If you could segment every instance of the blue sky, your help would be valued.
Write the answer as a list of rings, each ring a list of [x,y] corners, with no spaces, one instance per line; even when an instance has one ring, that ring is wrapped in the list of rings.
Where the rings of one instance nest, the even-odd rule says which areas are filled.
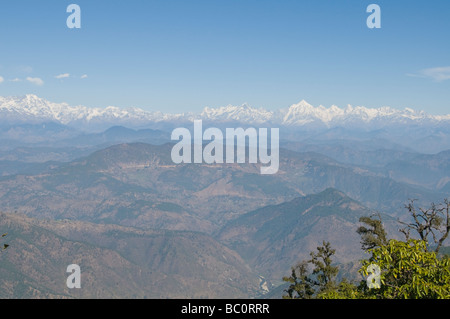
[[[433,114],[450,114],[450,1],[362,0],[238,0],[193,0],[63,1],[14,0],[1,2],[0,7],[0,96],[11,96],[32,93],[55,102],[66,102],[72,105],[136,107],[167,112],[197,112],[206,106],[215,107],[248,103],[253,106],[276,109],[296,103],[303,99],[314,105],[361,105],[369,107],[389,106],[401,109],[409,107]],[[72,2],[81,7],[81,29],[70,29],[66,27],[67,7]],[[381,29],[368,29],[366,6],[376,2],[381,8]]]

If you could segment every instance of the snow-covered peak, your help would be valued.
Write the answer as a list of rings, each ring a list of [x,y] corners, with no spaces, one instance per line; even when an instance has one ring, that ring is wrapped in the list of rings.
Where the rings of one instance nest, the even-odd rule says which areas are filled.
[[[321,123],[328,126],[341,125],[360,124],[376,122],[384,122],[389,124],[393,121],[403,122],[407,120],[442,120],[443,117],[436,117],[428,115],[422,111],[416,111],[410,108],[404,110],[400,110],[385,106],[378,108],[369,108],[362,106],[356,106],[348,105],[344,109],[334,105],[328,108],[321,105],[316,107],[303,100],[302,101],[289,107],[283,111],[283,117],[282,124],[289,125],[303,125],[311,123]]]
[[[66,103],[54,103],[32,94],[19,97],[0,97],[0,121],[15,122],[31,122],[54,121],[64,124],[73,125],[83,124],[88,125],[108,124],[133,125],[145,125],[149,123],[174,123],[191,121],[195,119],[202,119],[211,122],[238,122],[251,125],[264,125],[293,126],[316,125],[332,127],[337,126],[381,126],[414,123],[425,123],[450,122],[450,115],[431,116],[422,111],[416,111],[410,108],[400,110],[385,106],[378,108],[369,108],[362,106],[354,106],[348,105],[343,108],[333,105],[327,108],[321,105],[316,107],[303,100],[286,108],[273,111],[262,108],[256,108],[246,103],[239,106],[229,105],[215,108],[205,107],[201,113],[179,113],[175,114],[159,112],[149,112],[136,107],[122,108],[111,106],[104,108],[91,108],[83,106],[71,106]]]
[[[231,105],[215,108],[205,107],[201,113],[200,118],[207,120],[232,121],[239,121],[251,124],[256,123],[262,123],[270,121],[274,113],[266,110],[262,108],[257,109],[252,107],[245,102],[242,106],[235,106]]]

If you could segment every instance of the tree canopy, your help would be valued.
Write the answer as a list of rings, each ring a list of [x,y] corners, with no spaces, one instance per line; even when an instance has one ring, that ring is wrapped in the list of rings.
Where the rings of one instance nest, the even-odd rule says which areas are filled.
[[[405,227],[399,230],[406,236],[404,241],[388,239],[380,215],[376,218],[372,216],[360,218],[360,222],[365,224],[357,229],[357,233],[361,236],[362,249],[370,254],[370,258],[361,261],[362,265],[358,272],[366,278],[358,283],[354,283],[345,278],[337,282],[338,267],[332,263],[332,257],[335,251],[327,241],[317,248],[317,252],[310,252],[311,259],[298,263],[292,270],[291,276],[282,279],[290,284],[283,298],[291,299],[298,298],[304,299],[315,298],[342,299],[450,299],[450,257],[445,254],[438,258],[438,253],[444,241],[448,236],[450,228],[449,210],[450,205],[447,199],[443,205],[432,205],[427,209],[420,208],[416,209],[412,200],[406,207],[412,218],[412,223],[400,222]],[[420,239],[413,239],[410,232],[415,231]]]

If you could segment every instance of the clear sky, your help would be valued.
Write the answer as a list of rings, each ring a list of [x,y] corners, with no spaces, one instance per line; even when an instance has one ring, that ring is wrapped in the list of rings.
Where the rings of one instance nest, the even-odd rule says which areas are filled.
[[[347,105],[373,107],[389,106],[401,109],[408,107],[434,114],[450,114],[450,0],[417,1],[395,0],[173,0],[69,0],[15,0],[0,2],[0,96],[11,96],[32,93],[54,102],[66,102],[72,105],[136,107],[167,112],[197,112],[206,106],[214,107],[247,103],[252,106],[276,109],[289,106],[303,99],[316,106]],[[381,7],[381,29],[369,29],[366,24],[367,16],[366,8],[373,2]],[[81,29],[68,29],[66,7],[73,2],[81,7]]]

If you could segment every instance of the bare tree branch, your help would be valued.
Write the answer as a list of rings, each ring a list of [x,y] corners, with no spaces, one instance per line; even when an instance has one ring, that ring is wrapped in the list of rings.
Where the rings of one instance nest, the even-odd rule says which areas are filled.
[[[399,223],[406,226],[398,230],[405,235],[407,241],[411,235],[410,231],[413,230],[419,235],[420,239],[427,242],[427,246],[430,239],[437,245],[435,251],[437,253],[448,236],[450,232],[450,218],[449,214],[450,208],[450,203],[448,199],[444,199],[444,204],[435,205],[437,204],[433,203],[427,209],[419,207],[417,211],[414,204],[414,200],[410,200],[409,204],[405,205],[405,207],[411,215],[413,222],[409,223],[403,222],[399,220]]]

